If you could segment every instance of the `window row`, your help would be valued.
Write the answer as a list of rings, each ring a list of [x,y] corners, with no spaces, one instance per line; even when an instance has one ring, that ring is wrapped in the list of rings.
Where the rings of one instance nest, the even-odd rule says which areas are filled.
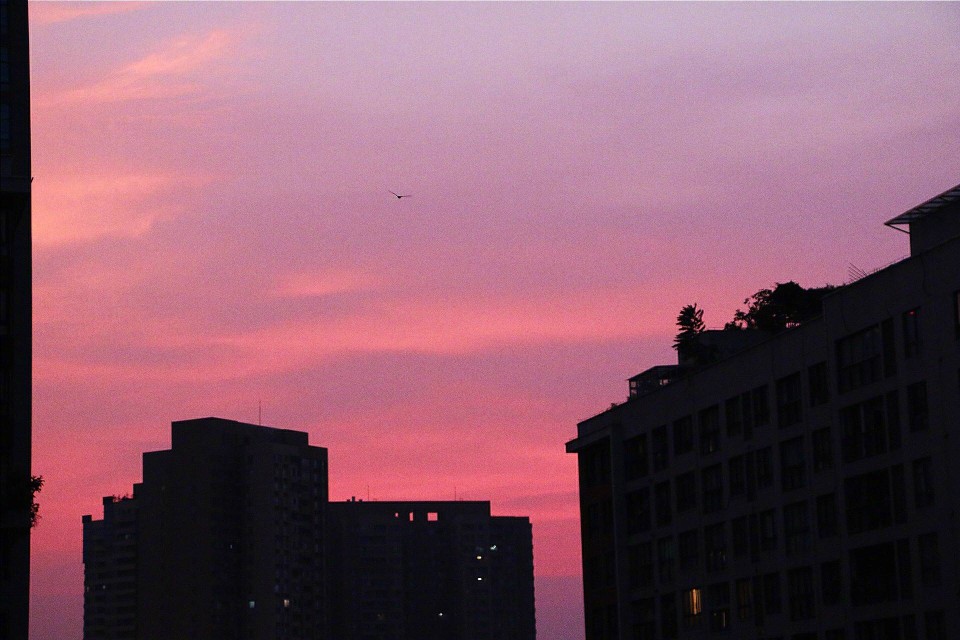
[[[900,424],[900,392],[891,392],[842,408],[838,413],[841,439],[840,448],[842,462],[847,463],[897,450],[901,447],[902,439]],[[670,456],[667,426],[661,426],[651,432],[649,449],[647,434],[640,434],[625,440],[623,444],[624,477],[628,482],[649,476],[651,455],[654,473],[668,468]],[[803,435],[780,443],[780,450],[782,490],[789,491],[805,486],[806,476]],[[919,381],[904,387],[907,426],[911,432],[925,431],[929,426],[929,408],[926,381]],[[829,426],[811,431],[812,468],[815,473],[834,466],[833,437]],[[718,406],[700,412],[700,453],[720,451],[721,442]],[[746,455],[732,457],[729,462],[730,494],[750,493],[755,487],[748,484],[750,476],[745,473]],[[692,416],[687,416],[673,423],[673,453],[693,451],[694,434]],[[609,465],[594,459],[598,452],[590,451],[581,454],[581,479],[602,476],[609,480]]]
[[[912,599],[914,594],[909,539],[851,550],[848,556],[846,574],[843,559],[836,559],[816,564],[710,584],[704,588],[694,587],[657,597],[637,599],[632,602],[632,616],[635,633],[639,624],[646,633],[635,637],[657,637],[656,608],[659,599],[660,611],[660,638],[676,638],[680,628],[693,628],[705,625],[712,631],[725,631],[737,623],[762,626],[768,616],[783,615],[792,622],[814,619],[820,606],[826,609],[847,604],[858,607]],[[940,587],[940,560],[936,532],[917,537],[915,543],[919,567],[918,576],[922,587]],[[892,624],[888,621],[871,620],[855,623],[855,638],[862,638],[876,624]],[[934,614],[927,625],[927,638],[938,639],[943,621]],[[631,572],[634,564],[636,555],[631,557]],[[882,638],[899,636],[876,636]]]

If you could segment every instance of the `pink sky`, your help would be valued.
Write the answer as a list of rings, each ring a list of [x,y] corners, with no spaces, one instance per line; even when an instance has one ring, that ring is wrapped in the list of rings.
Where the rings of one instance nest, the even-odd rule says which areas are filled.
[[[309,431],[312,443],[330,448],[331,499],[490,499],[495,515],[529,515],[534,525],[539,637],[548,640],[583,638],[575,459],[563,452],[579,421],[626,397],[626,377],[674,357],[670,347],[678,308],[698,301],[710,326],[723,325],[746,295],[790,278],[808,286],[843,282],[851,264],[869,270],[907,254],[906,238],[881,222],[960,182],[960,4],[651,4],[31,3],[32,18],[35,329],[34,469],[45,477],[40,525],[33,536],[33,640],[79,640],[82,635],[81,514],[100,516],[100,496],[128,492],[140,478],[141,452],[169,447],[170,421],[212,415],[254,422],[262,401],[264,425]],[[414,194],[399,202],[386,189]]]

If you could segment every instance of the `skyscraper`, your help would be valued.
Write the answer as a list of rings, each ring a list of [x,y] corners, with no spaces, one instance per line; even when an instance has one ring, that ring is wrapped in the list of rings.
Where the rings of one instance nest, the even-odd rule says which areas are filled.
[[[31,338],[32,333],[31,270],[31,184],[28,13],[26,0],[0,0],[0,640],[26,639],[28,631],[30,530],[31,516]]]
[[[367,639],[396,640],[533,640],[535,636],[533,566],[531,524],[527,518],[491,516],[489,502],[328,502],[327,449],[309,445],[307,434],[213,418],[173,422],[171,449],[144,454],[143,482],[135,485],[133,495],[103,498],[104,518],[83,517],[85,581],[84,630],[86,640],[191,638],[195,640]]]
[[[657,640],[717,637],[804,640],[947,640],[960,630],[957,514],[960,510],[960,484],[951,467],[960,457],[960,441],[954,432],[960,413],[960,187],[954,187],[886,223],[910,234],[910,256],[831,292],[822,298],[822,315],[777,333],[743,340],[749,329],[703,334],[712,349],[732,334],[739,350],[693,366],[661,365],[630,378],[629,399],[579,424],[567,450],[578,455],[587,640],[638,638]]]
[[[326,638],[326,610],[323,531],[327,499],[327,450],[309,445],[307,433],[268,428],[217,418],[205,418],[172,423],[172,449],[144,454],[143,482],[135,485],[132,499],[105,499],[103,521],[84,516],[85,638],[196,639]],[[120,594],[135,593],[135,616],[129,620]]]

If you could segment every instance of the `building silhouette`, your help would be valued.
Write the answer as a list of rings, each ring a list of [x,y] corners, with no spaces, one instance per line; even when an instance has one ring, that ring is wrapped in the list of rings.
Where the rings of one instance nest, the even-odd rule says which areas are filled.
[[[28,21],[27,0],[0,0],[0,640],[28,638],[31,504],[31,378],[32,306],[31,275],[31,171]]]
[[[910,233],[910,256],[831,292],[822,299],[822,315],[774,335],[755,334],[748,342],[725,349],[724,333],[743,341],[743,331],[703,334],[719,356],[712,363],[693,366],[660,365],[631,378],[628,400],[580,423],[567,451],[578,455],[586,640],[623,638],[661,640],[722,637],[774,640],[947,640],[960,630],[957,515],[960,508],[960,476],[952,468],[960,456],[960,440],[954,432],[960,411],[960,189],[956,187],[887,222],[890,227]]]
[[[137,502],[130,496],[111,496],[103,498],[103,520],[94,522],[91,516],[83,516],[83,557],[86,569],[84,608],[84,636],[90,638],[136,638],[137,596]]]
[[[86,639],[288,639],[532,640],[535,636],[531,529],[527,518],[491,517],[488,502],[328,502],[327,449],[309,445],[307,433],[269,428],[216,418],[173,422],[171,449],[143,454],[143,481],[135,485],[133,495],[103,498],[104,518],[83,517],[85,582],[84,635]]]
[[[531,524],[527,518],[490,516],[490,502],[366,502],[354,500],[329,504],[329,568],[331,576],[331,637],[346,640],[373,638],[381,640],[421,639],[426,640],[500,640],[531,639],[535,637],[533,565]]]

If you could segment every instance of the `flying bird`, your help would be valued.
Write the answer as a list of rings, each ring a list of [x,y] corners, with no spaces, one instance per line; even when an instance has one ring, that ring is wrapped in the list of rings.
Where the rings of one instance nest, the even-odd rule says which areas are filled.
[[[389,192],[394,195],[397,199],[403,199],[401,198],[411,197],[412,194],[404,194],[402,195],[392,191],[388,189],[388,193]]]

